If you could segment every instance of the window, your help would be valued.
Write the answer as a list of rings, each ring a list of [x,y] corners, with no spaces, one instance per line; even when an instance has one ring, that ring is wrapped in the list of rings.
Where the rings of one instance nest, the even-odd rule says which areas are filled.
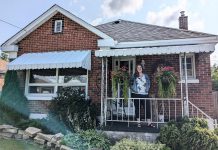
[[[62,32],[63,24],[62,26],[63,22],[62,20],[55,20],[54,29],[54,33],[58,33]]]
[[[190,54],[186,55],[186,57],[187,71],[187,75],[188,79],[194,79],[196,78],[195,71],[195,59],[194,54]],[[184,55],[181,55],[180,58],[180,62],[182,69],[182,75],[184,79],[185,77],[185,62]]]
[[[69,86],[77,88],[80,88],[85,91],[87,90],[87,81],[88,83],[87,75],[87,71],[84,69],[41,69],[43,70],[37,69],[39,70],[31,70],[27,71],[27,78],[26,93],[27,97],[30,96],[48,96],[52,97],[56,95],[57,91],[64,87],[69,87]]]

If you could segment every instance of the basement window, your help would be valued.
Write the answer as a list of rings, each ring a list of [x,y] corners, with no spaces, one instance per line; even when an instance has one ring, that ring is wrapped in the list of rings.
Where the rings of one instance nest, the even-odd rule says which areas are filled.
[[[55,20],[54,27],[54,33],[61,33],[63,29],[63,20]]]

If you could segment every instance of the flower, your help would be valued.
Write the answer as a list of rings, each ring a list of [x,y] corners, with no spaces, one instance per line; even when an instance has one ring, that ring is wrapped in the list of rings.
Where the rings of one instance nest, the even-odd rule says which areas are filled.
[[[122,91],[125,102],[126,101],[128,100],[128,96],[129,82],[130,77],[129,74],[128,70],[126,66],[122,66],[124,67],[121,67],[121,69],[112,71],[111,73],[112,83],[113,96],[116,97],[117,95],[117,90],[118,84],[123,84]]]
[[[124,66],[122,67],[120,68],[122,69],[112,71],[111,74],[112,79],[118,80],[116,81],[119,83],[120,83],[125,80],[128,80],[129,78],[129,74],[127,69],[128,68]]]
[[[167,97],[172,97],[176,95],[176,72],[175,72],[173,67],[169,66],[165,66],[163,67],[159,67],[157,68],[157,72],[155,74],[156,83],[158,84],[158,96],[160,97],[169,98]]]

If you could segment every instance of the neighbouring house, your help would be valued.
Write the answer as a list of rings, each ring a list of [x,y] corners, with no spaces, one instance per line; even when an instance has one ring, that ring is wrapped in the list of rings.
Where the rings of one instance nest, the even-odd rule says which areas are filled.
[[[7,70],[7,66],[8,62],[4,60],[0,59],[0,93],[2,90],[2,88],[4,84],[4,77]]]
[[[57,91],[63,87],[70,86],[77,88],[83,88],[89,98],[101,107],[101,123],[106,125],[110,122],[123,122],[127,125],[137,121],[134,119],[135,113],[134,99],[130,96],[129,90],[128,103],[125,105],[122,91],[123,85],[118,83],[116,99],[112,95],[111,71],[122,68],[124,65],[130,74],[134,74],[136,64],[142,64],[151,81],[151,89],[149,93],[150,97],[141,100],[151,102],[150,122],[157,124],[181,117],[185,115],[192,117],[196,116],[211,119],[213,118],[214,107],[212,99],[212,89],[210,65],[210,54],[215,50],[215,46],[218,41],[218,36],[210,34],[192,31],[188,30],[188,18],[182,11],[179,20],[179,29],[141,23],[123,20],[118,20],[95,26],[91,25],[62,8],[57,5],[54,5],[44,13],[19,32],[2,44],[1,47],[4,52],[8,53],[11,61],[8,66],[8,70],[17,70],[21,85],[20,85],[29,101],[29,106],[31,113],[30,117],[35,118],[45,117],[48,111],[47,107]],[[159,65],[172,66],[178,74],[176,84],[176,96],[164,98],[158,96],[154,73]],[[141,108],[139,112],[142,116],[141,121],[147,123],[146,112],[145,108]]]

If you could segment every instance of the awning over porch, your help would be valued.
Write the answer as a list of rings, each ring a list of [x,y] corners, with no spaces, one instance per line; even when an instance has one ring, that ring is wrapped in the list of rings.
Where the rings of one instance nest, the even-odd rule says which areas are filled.
[[[127,56],[146,55],[160,55],[171,54],[190,53],[209,52],[214,51],[215,49],[215,45],[213,44],[203,44],[199,45],[192,45],[174,46],[155,47],[136,48],[129,48],[121,49],[99,50],[95,52],[95,56],[100,57],[120,56]]]
[[[30,53],[24,54],[17,58],[13,61],[8,64],[8,70],[18,70],[37,69],[44,69],[63,68],[78,68],[80,67],[86,69],[91,70],[91,52],[90,50],[80,51],[79,50],[77,51],[51,52],[35,53]]]

